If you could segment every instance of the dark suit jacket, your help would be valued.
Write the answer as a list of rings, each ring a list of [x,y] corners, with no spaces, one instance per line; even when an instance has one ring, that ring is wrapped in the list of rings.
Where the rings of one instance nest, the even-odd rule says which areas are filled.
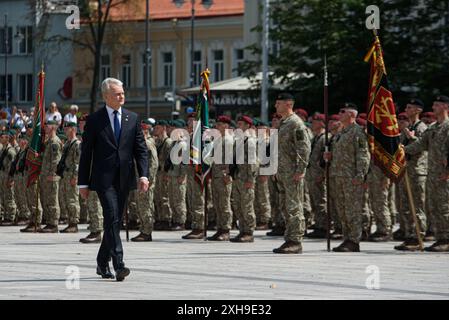
[[[117,144],[110,122],[106,107],[105,106],[89,116],[85,126],[81,148],[81,153],[79,165],[78,181],[78,185],[88,185],[90,190],[105,191],[112,186],[115,176],[119,171],[120,177],[120,186],[121,190],[129,190],[136,189],[137,183],[134,160],[136,164],[139,177],[148,177],[148,154],[146,145],[137,114],[129,111],[122,107],[121,128],[121,135],[119,145]]]

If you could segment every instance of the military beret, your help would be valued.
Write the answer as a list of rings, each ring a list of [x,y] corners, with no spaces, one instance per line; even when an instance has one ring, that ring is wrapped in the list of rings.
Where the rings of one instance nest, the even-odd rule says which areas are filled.
[[[184,126],[183,122],[181,121],[179,120],[181,119],[176,119],[178,120],[173,120],[172,122],[172,126],[176,127],[177,128],[183,128]]]
[[[329,116],[329,120],[338,121],[340,120],[340,116],[337,114],[333,114]]]
[[[183,127],[187,126],[187,124],[185,120],[183,119],[178,119],[175,121],[177,121],[181,124],[182,124]]]
[[[413,98],[408,101],[408,104],[414,105],[420,107],[422,109],[424,108],[424,104],[422,100],[415,98]]]
[[[294,99],[293,95],[292,95],[288,93],[282,93],[278,95],[277,100],[284,100],[282,101],[294,100]]]
[[[224,123],[231,124],[231,119],[230,117],[225,115],[222,115],[218,117],[216,121],[219,122]]]
[[[14,129],[11,129],[7,132],[8,136],[15,136],[17,133],[18,132]]]
[[[146,118],[148,119],[143,119],[141,122],[144,124],[151,125],[155,125],[156,123],[155,119],[151,118]]]
[[[435,100],[437,102],[449,103],[449,97],[448,97],[444,95],[440,95],[436,97]]]
[[[308,117],[308,113],[305,109],[299,108],[294,110],[295,112],[298,116],[303,117],[307,119]]]
[[[240,116],[238,119],[238,121],[242,121],[245,122],[250,125],[253,125],[253,123],[252,119],[248,116],[242,115],[244,116]]]
[[[354,105],[356,104],[350,102],[346,102],[346,104],[345,102],[341,108],[342,109],[351,109],[357,111],[358,111],[358,109],[357,105]]]
[[[316,114],[312,117],[312,120],[316,121],[320,121],[325,122],[325,115],[323,114],[318,114],[320,113]]]
[[[359,112],[358,117],[365,120],[367,119],[367,114],[365,113],[360,113]]]
[[[408,118],[405,112],[403,112],[398,115],[398,120],[408,120]]]
[[[58,122],[54,120],[49,120],[44,124],[49,125],[58,125]]]
[[[361,118],[357,118],[356,121],[358,125],[365,127],[367,125],[367,121],[366,120]]]
[[[421,114],[422,119],[424,117],[432,118],[435,119],[435,116],[434,112],[425,112]]]
[[[259,125],[260,119],[256,118],[252,118],[253,125],[257,127]]]
[[[165,120],[157,120],[156,123],[156,125],[165,126],[167,126],[167,121]]]
[[[64,125],[64,127],[77,127],[77,123],[73,122],[65,122]]]

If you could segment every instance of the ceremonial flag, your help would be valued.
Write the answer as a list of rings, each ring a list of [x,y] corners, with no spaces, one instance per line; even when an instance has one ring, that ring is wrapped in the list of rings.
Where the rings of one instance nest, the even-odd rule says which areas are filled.
[[[202,81],[200,87],[200,91],[196,108],[196,121],[193,129],[192,148],[192,162],[195,166],[195,179],[204,189],[204,182],[210,171],[210,166],[202,160],[202,154],[204,153],[204,149],[203,135],[205,130],[209,128],[209,110],[210,96],[209,77],[210,71],[207,69],[201,73]]]
[[[27,152],[26,159],[26,164],[29,168],[29,174],[27,182],[27,188],[38,179],[40,173],[42,162],[42,157],[44,137],[45,133],[44,132],[45,106],[44,105],[44,86],[45,74],[42,69],[38,76],[38,86],[36,94],[36,100],[33,123],[33,131],[31,141]]]
[[[380,42],[379,37],[375,34],[375,41],[365,58],[365,62],[371,62],[371,67],[367,107],[368,112],[367,123],[368,140],[370,151],[376,165],[380,167],[386,176],[395,181],[399,181],[404,173],[405,165],[405,156],[403,148],[400,148],[400,133],[392,94],[388,87],[387,74]]]

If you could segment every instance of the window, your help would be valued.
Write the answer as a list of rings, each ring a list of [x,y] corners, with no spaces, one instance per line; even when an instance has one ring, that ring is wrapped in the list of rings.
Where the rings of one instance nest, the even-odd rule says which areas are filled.
[[[164,52],[162,53],[163,69],[163,76],[164,74],[163,83],[164,87],[171,87],[173,84],[173,53],[171,52]]]
[[[121,75],[124,88],[130,88],[131,86],[131,56],[129,55],[122,55],[122,75]]]
[[[107,78],[110,77],[111,68],[110,61],[110,55],[103,55],[101,56],[100,73],[100,77],[101,75],[100,81],[102,81]]]
[[[194,51],[193,62],[193,75],[194,73],[193,85],[199,85],[201,81],[202,62],[202,52],[200,51]]]
[[[33,49],[33,38],[32,29],[31,25],[26,27],[18,27],[17,30],[18,32],[22,37],[21,41],[18,44],[18,50],[19,54],[31,54]]]
[[[0,77],[0,101],[4,101],[5,99],[5,77],[6,76],[2,75]],[[9,97],[8,101],[11,101],[12,99],[12,75],[8,75],[8,97]]]
[[[6,52],[6,35],[5,28],[3,27],[1,28],[0,29],[0,54],[5,54]],[[12,27],[8,27],[7,37],[8,43],[8,48],[7,52],[8,54],[12,54],[12,44],[13,40]]]
[[[152,72],[152,61],[151,50],[150,52],[148,61],[149,67],[149,74],[147,78],[147,76],[146,59],[146,53],[143,53],[142,56],[142,81],[143,87],[146,87],[147,85],[147,79],[149,80],[149,84],[151,88],[152,86],[152,76],[151,78]]]
[[[32,74],[27,74],[23,75],[18,75],[18,89],[19,101],[26,102],[31,102],[32,100],[33,84],[33,78]]]
[[[242,75],[240,70],[239,72],[239,68],[242,63],[243,63],[244,59],[244,49],[234,49],[234,74],[238,76]]]
[[[224,55],[223,50],[213,50],[212,53],[214,62],[213,63],[213,69],[214,67],[213,73],[214,77],[214,81],[222,81],[224,78]]]

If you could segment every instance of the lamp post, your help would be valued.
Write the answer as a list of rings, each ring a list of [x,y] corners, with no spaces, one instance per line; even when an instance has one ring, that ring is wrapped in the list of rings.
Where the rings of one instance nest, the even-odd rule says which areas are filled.
[[[261,117],[262,121],[268,121],[268,57],[269,35],[269,0],[264,0],[263,15],[263,26],[262,49],[262,73],[261,108]]]
[[[5,62],[4,66],[5,78],[5,108],[8,109],[9,105],[8,96],[9,98],[8,85],[8,54],[9,48],[8,33],[7,14],[5,14],[4,27],[5,40],[4,42],[5,54],[4,52],[5,56],[4,62]]]
[[[150,115],[150,81],[151,77],[150,70],[150,59],[151,51],[149,41],[149,0],[146,0],[146,11],[145,34],[145,42],[146,46],[145,57],[145,71],[146,75],[145,84],[146,87],[145,92],[145,107],[146,117],[148,118]]]
[[[195,74],[194,69],[194,34],[195,12],[195,6],[196,0],[191,0],[191,53],[190,60],[191,58],[190,65],[190,76],[189,83],[190,87],[193,87],[194,83]],[[212,6],[213,2],[213,0],[201,0],[201,4],[202,4],[204,8],[208,9]],[[179,8],[182,7],[185,2],[185,0],[172,0],[175,5]]]

